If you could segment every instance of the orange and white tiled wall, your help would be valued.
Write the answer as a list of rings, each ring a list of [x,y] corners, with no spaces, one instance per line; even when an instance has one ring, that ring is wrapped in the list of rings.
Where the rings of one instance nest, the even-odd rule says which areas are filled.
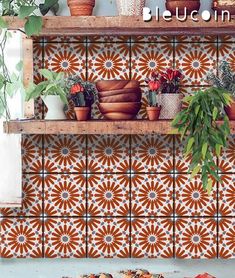
[[[203,190],[199,176],[191,180],[188,172],[189,162],[183,158],[183,145],[177,136],[156,135],[116,136],[101,135],[97,136],[61,135],[30,136],[23,136],[22,150],[23,170],[23,204],[21,209],[9,208],[1,209],[1,257],[6,258],[105,258],[129,258],[235,258],[235,137],[231,135],[227,147],[218,161],[222,183],[214,183],[213,192],[209,197]],[[228,60],[235,71],[235,37],[165,37],[139,37],[55,37],[43,38],[34,44],[34,56],[35,82],[41,79],[37,69],[44,67],[69,74],[77,74],[83,78],[94,82],[99,79],[130,78],[140,80],[143,90],[143,107],[137,118],[145,118],[146,97],[144,95],[147,90],[144,80],[153,70],[162,70],[168,67],[176,67],[183,71],[184,77],[181,89],[185,94],[207,86],[206,75],[209,71],[217,72],[221,60]],[[40,102],[37,105],[37,117],[43,117],[44,108]],[[98,110],[94,105],[93,117],[100,118]]]

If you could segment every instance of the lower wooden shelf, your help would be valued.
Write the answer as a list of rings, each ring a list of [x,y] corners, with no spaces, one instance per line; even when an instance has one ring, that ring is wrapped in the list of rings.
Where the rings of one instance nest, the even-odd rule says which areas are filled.
[[[171,125],[171,121],[154,121],[142,120],[120,121],[97,120],[77,122],[79,121],[55,121],[33,120],[18,120],[14,121],[4,122],[4,129],[5,133],[14,134],[169,134],[172,130]]]
[[[138,120],[126,121],[114,121],[100,120],[84,121],[80,122],[76,121],[55,121],[33,120],[18,120],[14,121],[4,122],[4,129],[5,133],[14,134],[131,134],[175,134],[171,126],[171,121],[160,120],[158,121]],[[235,121],[230,121],[231,134],[235,134]]]

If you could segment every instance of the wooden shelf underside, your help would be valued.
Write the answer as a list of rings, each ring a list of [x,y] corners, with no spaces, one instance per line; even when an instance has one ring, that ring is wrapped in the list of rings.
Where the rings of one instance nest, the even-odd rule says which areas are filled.
[[[171,22],[167,22],[161,18],[158,22],[154,17],[152,21],[148,22],[144,22],[142,16],[114,16],[110,17],[98,16],[89,16],[83,17],[66,16],[50,17],[43,17],[43,27],[40,36],[67,35],[146,35],[230,35],[235,35],[235,17],[233,16],[230,21],[222,21],[220,16],[217,22],[213,17],[208,23],[199,18],[199,22],[193,22],[190,18],[183,22],[173,18]],[[13,30],[21,29],[24,25],[24,21],[17,18],[5,17],[5,18],[8,23],[8,29]]]
[[[32,120],[26,120],[24,121],[12,121],[4,123],[4,129],[5,133],[14,134],[131,134],[174,134],[171,125],[171,121],[151,121],[143,120],[121,121],[108,121],[104,120],[94,121],[86,121],[82,122],[74,121],[54,121]],[[235,121],[230,121],[231,134],[235,134]]]

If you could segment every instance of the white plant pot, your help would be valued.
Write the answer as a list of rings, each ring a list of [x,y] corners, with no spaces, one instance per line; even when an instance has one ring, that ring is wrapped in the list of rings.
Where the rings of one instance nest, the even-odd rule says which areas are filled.
[[[128,16],[139,16],[143,15],[143,9],[145,5],[146,0],[116,0],[118,11],[119,15]]]
[[[42,95],[42,99],[46,106],[48,110],[48,111],[45,117],[45,120],[65,120],[66,118],[64,111],[64,107],[65,105],[61,100],[59,96],[55,95],[49,95],[45,97],[43,96]]]
[[[159,103],[161,106],[160,119],[174,119],[177,113],[180,112],[182,105],[182,95],[180,94],[162,94],[160,95],[159,96]]]

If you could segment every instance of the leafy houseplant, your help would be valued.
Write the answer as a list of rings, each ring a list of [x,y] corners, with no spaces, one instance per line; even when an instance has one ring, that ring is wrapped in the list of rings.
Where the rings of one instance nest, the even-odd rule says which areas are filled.
[[[81,78],[74,76],[76,77],[69,77],[68,80],[68,85],[70,92],[69,98],[71,99],[74,105],[74,109],[76,114],[77,120],[82,121],[82,120],[86,120],[90,119],[91,107],[94,102],[96,94],[96,88],[92,83],[85,81],[84,82]]]
[[[160,115],[161,108],[162,107],[158,105],[158,99],[159,89],[161,88],[161,84],[159,79],[158,81],[158,74],[152,73],[151,78],[147,78],[146,81],[148,85],[149,89],[148,94],[148,100],[149,106],[145,109],[147,109],[147,113],[149,118],[149,120],[153,121],[154,120],[158,120]]]
[[[185,97],[184,100],[187,105],[177,115],[171,125],[181,134],[181,138],[186,140],[184,152],[186,157],[191,159],[190,171],[192,171],[192,178],[200,172],[204,189],[210,193],[212,189],[213,179],[219,181],[220,179],[217,173],[218,168],[214,160],[214,156],[219,157],[221,153],[221,149],[226,146],[227,137],[230,133],[229,122],[228,117],[223,113],[224,107],[230,104],[232,100],[231,96],[225,89],[211,88],[204,91],[197,91],[194,95]],[[219,120],[221,121],[220,123],[216,122]]]
[[[231,93],[231,94],[233,98],[233,102],[231,102],[230,106],[226,106],[225,108],[225,112],[226,112],[230,120],[235,120],[235,74],[233,74],[232,70],[228,62],[224,61],[220,64],[219,71],[219,76],[217,76],[213,73],[208,75],[208,81],[215,87],[223,89]]]
[[[31,99],[36,99],[39,97],[41,97],[48,109],[47,114],[45,118],[46,120],[53,119],[51,120],[60,119],[66,119],[64,112],[64,105],[68,103],[67,98],[67,89],[65,79],[63,73],[57,73],[46,69],[42,69],[39,71],[46,80],[41,82],[37,85],[33,83],[29,87],[26,91],[26,101],[29,101]]]

